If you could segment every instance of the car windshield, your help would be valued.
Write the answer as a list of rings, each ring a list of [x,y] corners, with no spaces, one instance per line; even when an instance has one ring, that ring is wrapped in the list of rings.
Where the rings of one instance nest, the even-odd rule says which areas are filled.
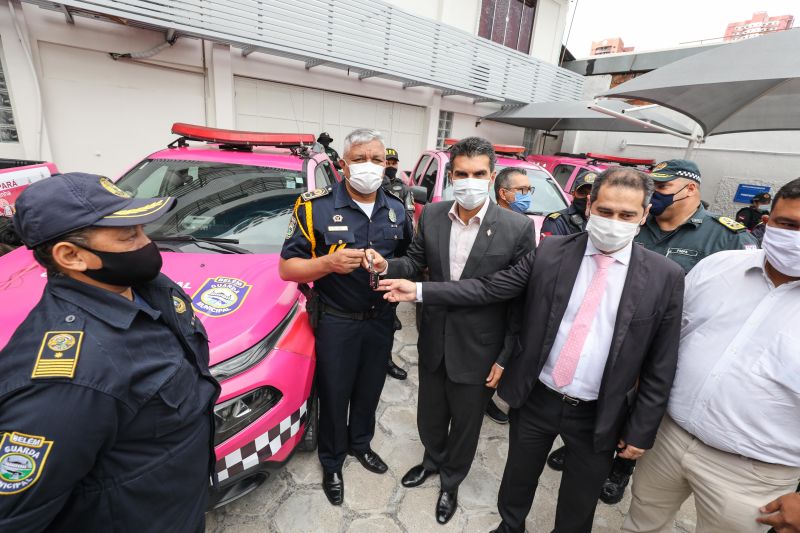
[[[228,239],[237,246],[253,253],[275,253],[281,250],[294,203],[299,195],[307,190],[306,180],[301,172],[287,169],[214,162],[148,159],[131,170],[116,183],[119,187],[137,197],[144,198],[166,196],[176,196],[176,205],[169,214],[145,227],[147,235],[170,236],[189,236],[198,239]],[[177,243],[180,248],[197,244]],[[214,250],[213,245],[203,249]]]
[[[535,215],[546,215],[555,211],[559,211],[569,206],[560,191],[557,183],[544,171],[537,169],[522,167],[517,167],[528,176],[530,184],[533,188],[532,202],[530,208],[527,213]],[[453,200],[453,186],[448,182],[442,192],[442,198],[445,200]],[[496,165],[496,171],[498,172],[507,167],[502,165]],[[492,201],[496,201],[493,189],[490,194]]]

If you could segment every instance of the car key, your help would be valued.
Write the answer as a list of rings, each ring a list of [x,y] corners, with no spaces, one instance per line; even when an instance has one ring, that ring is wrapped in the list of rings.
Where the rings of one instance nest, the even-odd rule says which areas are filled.
[[[379,285],[380,278],[379,274],[375,271],[374,264],[374,258],[373,254],[368,254],[369,278],[369,284],[370,288],[374,290],[378,289]]]

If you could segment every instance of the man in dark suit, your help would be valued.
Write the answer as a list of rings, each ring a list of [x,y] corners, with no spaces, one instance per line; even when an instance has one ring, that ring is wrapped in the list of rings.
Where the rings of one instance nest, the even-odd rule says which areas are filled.
[[[522,533],[548,453],[557,435],[561,435],[567,448],[554,529],[560,533],[590,533],[600,490],[611,466],[616,447],[623,458],[636,459],[653,446],[658,426],[665,412],[676,367],[683,297],[684,272],[673,261],[631,243],[639,225],[645,221],[653,188],[651,178],[633,169],[611,168],[597,177],[589,202],[590,215],[586,233],[544,238],[538,249],[511,268],[483,278],[446,283],[424,283],[418,286],[405,280],[386,280],[381,283],[391,301],[422,299],[425,305],[489,305],[525,294],[523,328],[498,393],[512,406],[509,454],[498,500],[502,522],[497,531]]]
[[[441,490],[436,512],[437,522],[446,524],[456,511],[458,487],[468,473],[476,452],[484,413],[513,348],[513,337],[509,329],[510,304],[504,300],[481,307],[465,307],[458,305],[423,305],[418,344],[420,382],[417,420],[421,440],[426,449],[422,463],[411,469],[402,480],[404,487],[420,486],[430,475],[438,472],[441,480]],[[422,212],[417,234],[405,256],[388,260],[388,272],[385,261],[373,251],[376,270],[392,277],[415,277],[427,268],[431,280],[442,281],[482,277],[512,265],[528,254],[536,246],[532,221],[524,216],[498,207],[488,196],[494,177],[495,155],[492,145],[484,139],[473,137],[462,140],[451,148],[449,178],[452,182],[455,200],[431,204]]]

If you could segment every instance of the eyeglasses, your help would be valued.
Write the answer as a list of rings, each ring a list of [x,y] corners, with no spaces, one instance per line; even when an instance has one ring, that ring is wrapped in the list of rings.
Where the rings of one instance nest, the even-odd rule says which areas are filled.
[[[524,195],[532,193],[535,189],[534,187],[530,186],[522,186],[524,187],[504,188],[506,190],[519,192]]]

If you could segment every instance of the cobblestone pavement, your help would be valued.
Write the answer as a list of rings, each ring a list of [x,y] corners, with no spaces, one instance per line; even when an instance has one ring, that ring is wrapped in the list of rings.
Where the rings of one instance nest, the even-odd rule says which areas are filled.
[[[405,489],[399,482],[406,471],[421,460],[423,449],[416,429],[416,400],[418,377],[416,341],[417,337],[413,306],[404,303],[398,312],[404,328],[396,333],[393,356],[396,363],[408,370],[409,378],[402,382],[387,378],[377,416],[378,422],[372,446],[390,466],[385,475],[370,474],[354,458],[348,457],[343,470],[345,485],[345,501],[342,507],[333,507],[327,501],[320,486],[322,471],[315,453],[296,453],[284,470],[248,495],[220,509],[208,513],[206,533],[444,533],[450,532],[487,533],[500,522],[496,508],[496,499],[507,453],[507,425],[499,425],[485,417],[477,455],[469,475],[459,490],[459,508],[452,520],[444,527],[435,522],[434,509],[438,493],[438,481],[434,476],[419,488]],[[549,532],[552,528],[560,474],[546,467],[527,524],[529,533]],[[630,490],[617,506],[598,505],[594,531],[600,533],[618,532],[630,502]],[[695,514],[691,502],[686,502],[676,521],[674,532],[695,531]]]

